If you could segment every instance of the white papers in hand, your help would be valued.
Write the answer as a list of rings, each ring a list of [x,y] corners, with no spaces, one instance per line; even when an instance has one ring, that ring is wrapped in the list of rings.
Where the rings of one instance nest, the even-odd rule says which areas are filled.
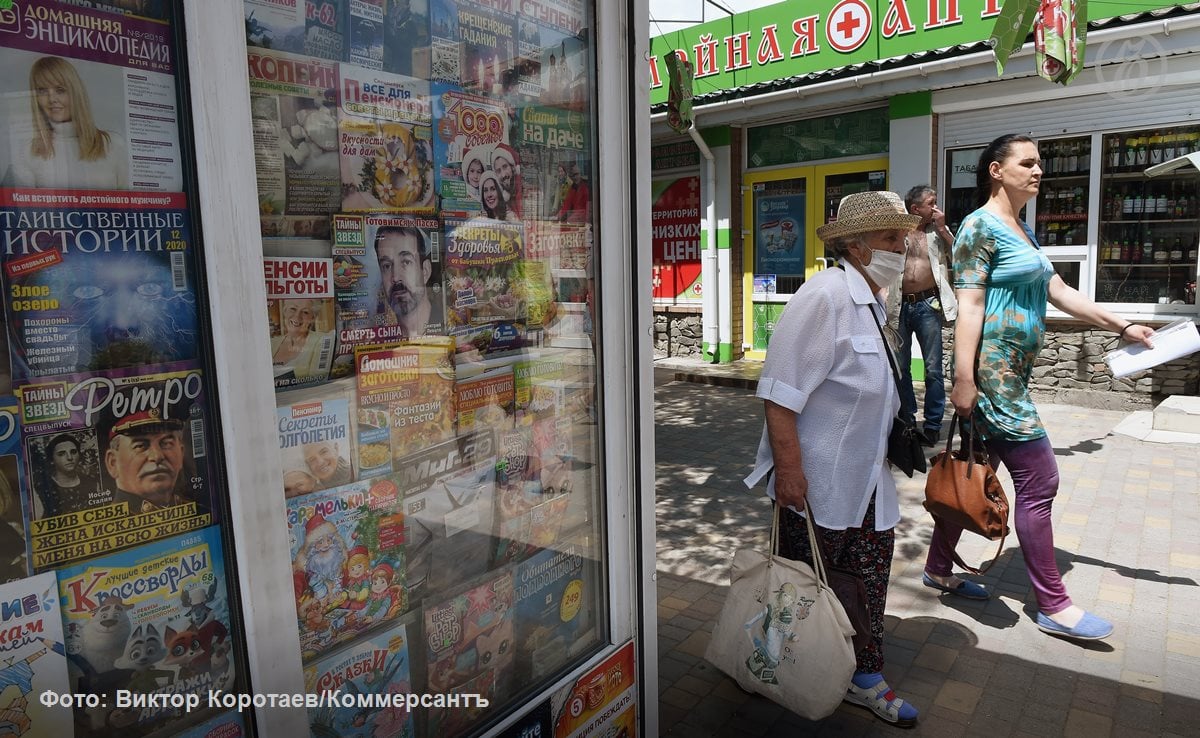
[[[1154,367],[1177,358],[1200,351],[1200,334],[1191,318],[1183,318],[1157,329],[1151,340],[1155,347],[1150,350],[1140,343],[1130,344],[1107,354],[1105,358],[1114,377],[1123,377],[1136,372]]]

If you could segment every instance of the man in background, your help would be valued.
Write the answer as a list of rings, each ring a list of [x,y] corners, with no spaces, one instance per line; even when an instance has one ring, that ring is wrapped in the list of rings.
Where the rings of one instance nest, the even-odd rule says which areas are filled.
[[[954,237],[945,224],[945,215],[938,206],[936,193],[929,185],[918,185],[909,190],[905,197],[905,204],[910,213],[920,216],[922,220],[906,240],[905,272],[889,288],[887,302],[888,326],[898,337],[897,361],[900,374],[901,413],[909,422],[916,423],[917,402],[911,373],[912,339],[915,335],[920,346],[925,366],[925,385],[923,439],[926,446],[936,445],[941,431],[946,401],[943,367],[942,326],[953,323],[957,314],[957,305],[948,271]]]

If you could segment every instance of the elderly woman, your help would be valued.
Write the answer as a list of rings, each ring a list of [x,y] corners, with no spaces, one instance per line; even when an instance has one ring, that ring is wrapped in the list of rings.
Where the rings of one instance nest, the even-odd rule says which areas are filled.
[[[754,472],[744,481],[751,487],[767,476],[767,494],[793,513],[781,515],[779,554],[793,560],[811,561],[811,544],[800,512],[807,504],[829,565],[857,573],[866,584],[871,625],[870,642],[856,654],[857,666],[844,700],[867,708],[886,723],[903,727],[916,725],[918,710],[895,695],[882,676],[885,603],[899,510],[895,483],[885,458],[890,427],[900,403],[880,326],[886,319],[881,290],[903,272],[905,235],[917,225],[920,216],[908,214],[900,197],[891,191],[849,194],[840,203],[837,220],[816,229],[828,252],[839,259],[839,268],[822,271],[806,282],[790,299],[771,338],[757,393],[765,403],[765,425]]]
[[[333,338],[332,332],[322,332],[315,330],[322,308],[320,299],[284,299],[279,301],[280,323],[280,335],[271,338],[273,365],[292,368],[298,381],[327,372]]]

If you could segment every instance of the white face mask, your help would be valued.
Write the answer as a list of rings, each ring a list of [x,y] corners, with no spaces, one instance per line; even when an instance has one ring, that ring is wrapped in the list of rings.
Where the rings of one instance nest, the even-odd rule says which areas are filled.
[[[860,264],[862,270],[878,287],[885,287],[891,284],[893,280],[903,273],[905,262],[905,254],[887,251],[873,250],[871,262],[867,264]]]

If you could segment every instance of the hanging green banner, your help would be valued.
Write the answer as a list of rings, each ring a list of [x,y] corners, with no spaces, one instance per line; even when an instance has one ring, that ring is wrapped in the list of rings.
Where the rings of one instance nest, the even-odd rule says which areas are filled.
[[[692,109],[694,67],[675,53],[667,54],[666,62],[669,79],[668,110],[667,122],[672,129],[679,133],[687,132],[692,126],[694,119]]]

